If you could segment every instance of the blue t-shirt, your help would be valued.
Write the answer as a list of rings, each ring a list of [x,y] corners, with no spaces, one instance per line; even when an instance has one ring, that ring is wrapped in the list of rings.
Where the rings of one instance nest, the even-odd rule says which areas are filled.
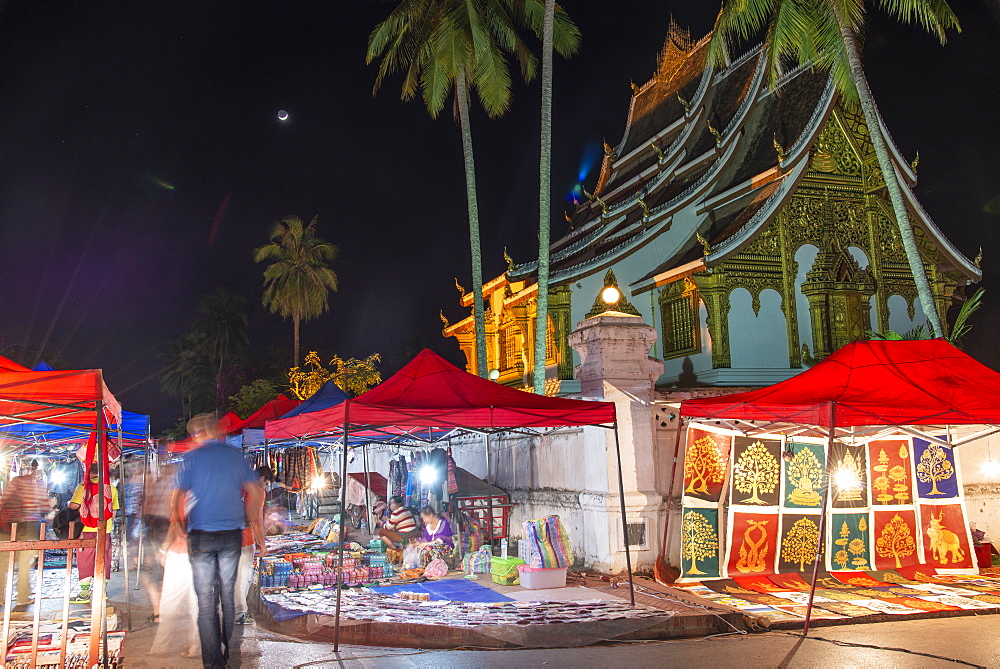
[[[211,441],[185,455],[177,475],[177,489],[190,493],[187,502],[187,531],[196,530],[212,532],[243,529],[246,525],[246,516],[243,498],[243,485],[258,482],[258,476],[252,470],[240,451],[220,441]]]

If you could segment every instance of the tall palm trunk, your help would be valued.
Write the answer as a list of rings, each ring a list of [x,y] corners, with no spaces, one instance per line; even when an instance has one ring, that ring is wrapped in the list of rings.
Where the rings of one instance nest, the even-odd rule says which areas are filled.
[[[297,314],[293,314],[293,329],[294,335],[293,354],[294,356],[293,367],[298,366],[300,358],[300,316]]]
[[[543,21],[542,70],[541,83],[541,117],[540,172],[538,280],[533,378],[534,391],[538,394],[544,394],[546,376],[548,308],[551,183],[552,101],[554,0],[546,0]]]
[[[476,344],[476,374],[484,378],[488,376],[485,334],[485,321],[483,307],[483,284],[481,250],[474,158],[469,114],[468,93],[465,71],[460,70],[456,78],[456,93],[458,105],[459,124],[461,129],[467,194],[472,272],[472,280],[474,297],[473,310]]]
[[[890,158],[886,140],[882,134],[874,101],[864,72],[856,38],[853,29],[847,24],[841,5],[835,0],[830,0],[829,4],[836,20],[841,37],[844,43],[852,79],[858,93],[860,103],[872,143],[894,212],[902,243],[925,317],[930,325],[935,337],[945,337],[944,332],[912,227],[894,166]]]

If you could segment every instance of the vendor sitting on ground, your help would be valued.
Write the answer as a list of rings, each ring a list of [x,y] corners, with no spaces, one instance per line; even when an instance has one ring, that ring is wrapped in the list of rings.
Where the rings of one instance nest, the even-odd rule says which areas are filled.
[[[422,536],[424,541],[429,543],[438,542],[442,543],[449,547],[453,548],[454,544],[450,522],[431,507],[426,505],[419,513],[423,522],[423,527]]]
[[[378,531],[378,535],[390,548],[400,548],[404,541],[416,534],[417,530],[417,523],[412,513],[403,503],[403,499],[397,495],[389,499],[389,517]]]

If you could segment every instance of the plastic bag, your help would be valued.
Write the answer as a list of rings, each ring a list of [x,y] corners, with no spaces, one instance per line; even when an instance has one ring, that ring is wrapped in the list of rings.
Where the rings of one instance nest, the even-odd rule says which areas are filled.
[[[445,577],[448,573],[449,569],[446,563],[441,558],[436,558],[428,564],[424,571],[424,575],[428,577]]]
[[[403,562],[404,568],[409,569],[421,567],[421,556],[422,544],[416,543],[411,543],[403,550]]]

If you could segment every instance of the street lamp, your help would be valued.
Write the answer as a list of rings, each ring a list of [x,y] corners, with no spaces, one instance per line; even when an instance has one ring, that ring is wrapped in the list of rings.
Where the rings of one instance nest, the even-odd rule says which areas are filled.
[[[601,294],[601,298],[604,303],[610,307],[617,305],[621,298],[621,292],[615,285],[608,285],[603,290]]]

